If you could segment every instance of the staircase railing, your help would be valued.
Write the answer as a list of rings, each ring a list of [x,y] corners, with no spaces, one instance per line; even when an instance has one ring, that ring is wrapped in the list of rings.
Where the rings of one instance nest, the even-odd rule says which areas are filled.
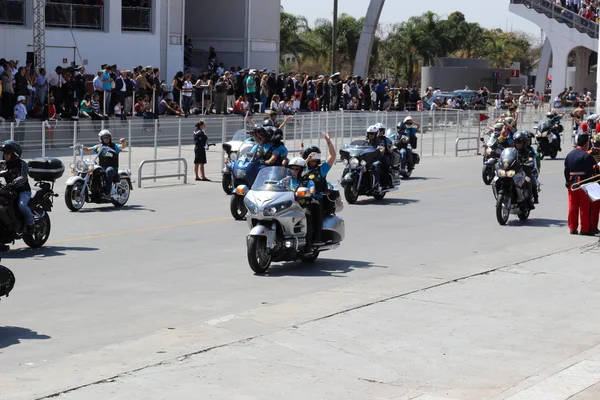
[[[545,14],[548,18],[552,18],[557,21],[588,35],[589,36],[594,39],[599,39],[599,25],[595,22],[580,16],[577,14],[565,8],[551,0],[510,0],[511,4],[521,4],[540,13]]]

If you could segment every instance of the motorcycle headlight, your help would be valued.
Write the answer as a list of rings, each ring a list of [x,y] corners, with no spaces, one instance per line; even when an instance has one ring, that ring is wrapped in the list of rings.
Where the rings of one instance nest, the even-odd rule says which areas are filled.
[[[368,163],[364,160],[363,160],[359,163],[363,166],[366,166],[367,164]]]
[[[79,161],[76,163],[75,170],[79,173],[83,173],[88,171],[88,168],[87,164],[83,161]]]
[[[510,170],[506,172],[506,176],[509,178],[511,178],[515,176],[516,172],[517,171],[512,170]]]
[[[246,171],[241,169],[236,169],[235,172],[235,176],[238,178],[244,178],[246,175]]]
[[[347,165],[348,164],[348,160],[346,159],[345,159],[342,161],[344,165]]]
[[[498,170],[498,176],[502,178],[506,177],[506,171],[504,170],[500,170],[502,169]]]
[[[279,212],[288,208],[292,206],[292,200],[284,202],[274,204],[265,208],[263,213],[265,214],[263,215],[268,217],[273,216]]]
[[[358,167],[359,163],[359,160],[358,159],[353,157],[353,158],[350,159],[349,164],[352,167]]]
[[[489,155],[492,153],[492,148],[490,147],[489,146],[486,150],[486,154]]]
[[[244,204],[250,213],[250,214],[254,215],[258,213],[258,206],[246,197],[244,200]]]

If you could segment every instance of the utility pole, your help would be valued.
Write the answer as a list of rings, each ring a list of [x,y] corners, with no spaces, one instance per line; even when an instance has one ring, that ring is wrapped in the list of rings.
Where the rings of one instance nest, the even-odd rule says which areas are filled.
[[[332,51],[331,55],[332,55],[331,67],[332,71],[331,74],[337,73],[337,35],[338,13],[338,0],[334,0],[333,9],[333,13],[332,36]]]
[[[45,42],[45,0],[34,0],[33,11],[33,42],[34,62],[35,70],[39,73],[40,68],[45,68],[45,51],[46,47]]]

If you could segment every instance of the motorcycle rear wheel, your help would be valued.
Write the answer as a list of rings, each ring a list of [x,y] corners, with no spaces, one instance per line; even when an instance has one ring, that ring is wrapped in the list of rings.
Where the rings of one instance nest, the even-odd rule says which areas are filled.
[[[484,165],[482,171],[482,175],[483,181],[485,185],[490,185],[494,178],[494,169],[487,165]]]
[[[45,211],[43,215],[39,220],[37,220],[34,226],[34,231],[33,235],[24,235],[23,240],[28,247],[33,248],[40,248],[45,244],[49,237],[51,229],[51,222],[48,214]]]
[[[499,195],[496,202],[496,215],[498,223],[502,226],[506,225],[508,221],[510,213],[510,209],[509,211],[504,205],[506,196],[502,195]]]
[[[270,266],[271,262],[271,255],[269,255],[267,251],[267,247],[266,238],[261,236],[253,236],[248,239],[247,256],[249,264],[251,268],[255,274],[262,274],[266,273]]]
[[[81,193],[83,186],[83,182],[77,182],[72,185],[67,186],[65,190],[65,203],[67,207],[70,211],[77,212],[82,209],[85,204],[86,200],[85,193]],[[76,201],[74,200],[79,199]]]
[[[519,219],[519,220],[523,221],[528,219],[530,215],[530,211],[532,210],[527,209],[526,211],[522,212],[517,215]]]
[[[386,193],[374,193],[373,196],[376,200],[381,200],[385,197]]]
[[[130,195],[131,191],[130,190],[129,182],[126,178],[121,178],[116,188],[118,197],[115,199],[113,196],[112,202],[115,207],[122,207],[128,202]]]
[[[320,253],[319,251],[314,251],[314,252],[310,254],[306,254],[301,256],[301,260],[305,263],[312,263],[316,261]]]
[[[346,201],[350,204],[355,204],[359,196],[358,191],[354,191],[352,186],[346,186],[344,189],[344,194]]]
[[[236,195],[232,195],[230,203],[230,210],[232,215],[235,220],[243,220],[247,213],[247,209],[244,204],[244,197]]]
[[[550,155],[551,159],[555,160],[558,154],[558,150],[555,148],[554,148],[550,150]]]

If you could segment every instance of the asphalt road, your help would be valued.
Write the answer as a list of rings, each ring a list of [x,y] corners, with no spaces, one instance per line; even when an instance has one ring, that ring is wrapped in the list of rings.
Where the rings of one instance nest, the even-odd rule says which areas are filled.
[[[399,191],[379,202],[365,198],[343,210],[347,236],[340,249],[322,254],[315,265],[292,263],[273,266],[268,276],[254,276],[247,264],[245,248],[246,222],[235,222],[229,214],[229,198],[221,191],[220,182],[197,182],[133,191],[129,205],[119,211],[111,206],[87,206],[81,213],[69,213],[60,196],[51,215],[53,228],[50,240],[43,249],[35,251],[18,246],[3,257],[2,263],[14,271],[18,282],[11,296],[0,303],[0,386],[3,400],[41,398],[179,357],[255,336],[269,330],[259,323],[243,329],[221,330],[214,327],[232,316],[266,310],[279,327],[315,320],[366,303],[412,290],[416,291],[593,242],[593,238],[568,235],[566,224],[566,194],[563,183],[561,160],[543,162],[541,203],[526,222],[519,222],[514,215],[504,228],[496,222],[492,190],[482,183],[480,157],[434,157],[421,163],[410,181],[404,181]],[[350,289],[371,282],[390,282],[382,292],[354,297]],[[342,169],[337,164],[330,174],[330,181],[337,183]],[[210,176],[218,179],[218,166],[213,166]]]

